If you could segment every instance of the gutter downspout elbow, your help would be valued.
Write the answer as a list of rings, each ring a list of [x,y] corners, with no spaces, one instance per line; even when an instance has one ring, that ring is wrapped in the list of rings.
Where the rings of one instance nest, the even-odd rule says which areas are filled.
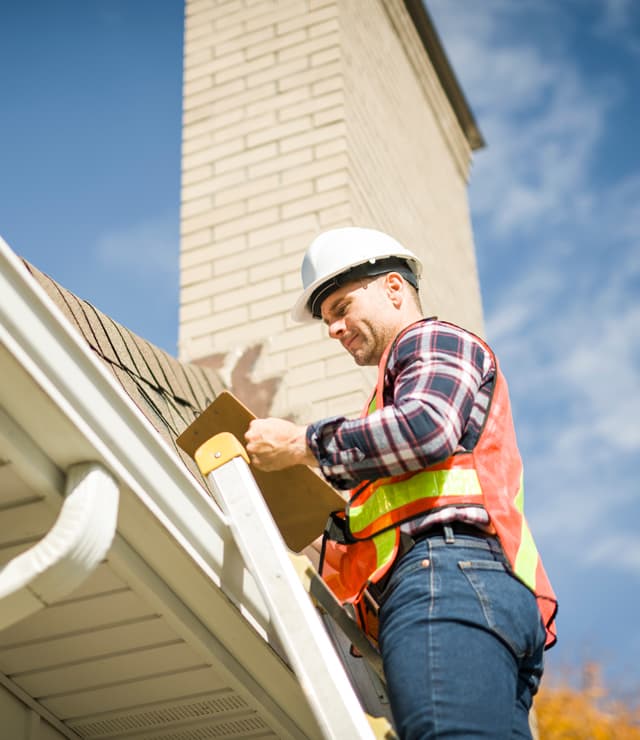
[[[105,557],[112,543],[116,530],[119,499],[119,488],[112,476],[97,462],[74,464],[67,472],[64,502],[56,522],[43,539],[26,551],[16,556],[0,569],[0,631],[49,605],[59,601],[76,589],[95,569]]]

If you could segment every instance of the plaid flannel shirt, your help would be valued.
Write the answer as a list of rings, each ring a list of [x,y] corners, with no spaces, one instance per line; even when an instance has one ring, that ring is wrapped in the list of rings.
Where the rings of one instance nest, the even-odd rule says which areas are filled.
[[[473,449],[485,419],[495,375],[493,359],[476,337],[461,328],[428,318],[407,330],[392,349],[387,365],[384,388],[384,407],[362,418],[351,420],[344,417],[334,417],[311,424],[307,430],[307,441],[326,479],[337,489],[351,489],[361,482],[423,469],[447,458],[456,451]],[[490,524],[487,512],[478,505],[437,510],[403,525],[402,530],[414,534],[436,522],[445,523],[458,520],[482,526]]]

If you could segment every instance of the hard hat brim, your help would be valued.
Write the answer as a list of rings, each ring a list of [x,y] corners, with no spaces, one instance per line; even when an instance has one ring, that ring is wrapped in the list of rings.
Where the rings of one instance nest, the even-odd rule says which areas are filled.
[[[291,318],[298,323],[307,323],[318,319],[311,310],[309,304],[314,295],[322,286],[333,282],[341,275],[347,275],[360,267],[371,263],[372,269],[359,275],[354,275],[353,280],[356,281],[367,275],[374,276],[399,271],[402,275],[403,271],[394,266],[377,271],[375,265],[391,258],[404,262],[415,279],[415,287],[417,287],[421,264],[417,260],[391,253],[386,255],[377,255],[375,260],[367,259],[351,265],[347,269],[343,267],[325,275],[309,284],[299,296],[291,311]],[[337,283],[334,289],[327,292],[322,301],[341,286]],[[342,284],[347,284],[349,279]]]

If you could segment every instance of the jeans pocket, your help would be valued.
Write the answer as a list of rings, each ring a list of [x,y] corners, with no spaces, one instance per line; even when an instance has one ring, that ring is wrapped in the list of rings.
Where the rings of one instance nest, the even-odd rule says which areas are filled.
[[[429,567],[430,561],[424,558],[416,559],[415,557],[405,562],[401,562],[392,572],[384,588],[377,597],[378,604],[380,608],[385,604],[401,582],[405,582],[414,574],[419,571],[423,572]]]
[[[503,641],[518,659],[531,655],[538,650],[544,635],[541,631],[541,622],[535,596],[525,585],[514,576],[503,562],[491,560],[479,560],[477,561],[459,561],[458,565],[475,593],[488,629]]]

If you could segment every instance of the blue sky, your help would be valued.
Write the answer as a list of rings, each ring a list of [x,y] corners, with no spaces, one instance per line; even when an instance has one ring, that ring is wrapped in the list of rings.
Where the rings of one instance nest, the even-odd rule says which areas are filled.
[[[591,659],[604,664],[608,683],[615,692],[637,697],[640,689],[640,486],[637,469],[640,451],[640,158],[637,135],[640,112],[640,2],[628,0],[428,0],[428,6],[488,145],[476,155],[469,189],[488,338],[497,351],[510,384],[526,472],[527,512],[561,602],[559,645],[548,654],[549,676]],[[17,253],[145,338],[175,354],[177,335],[182,3],[177,0],[6,0],[0,3],[0,233]]]

